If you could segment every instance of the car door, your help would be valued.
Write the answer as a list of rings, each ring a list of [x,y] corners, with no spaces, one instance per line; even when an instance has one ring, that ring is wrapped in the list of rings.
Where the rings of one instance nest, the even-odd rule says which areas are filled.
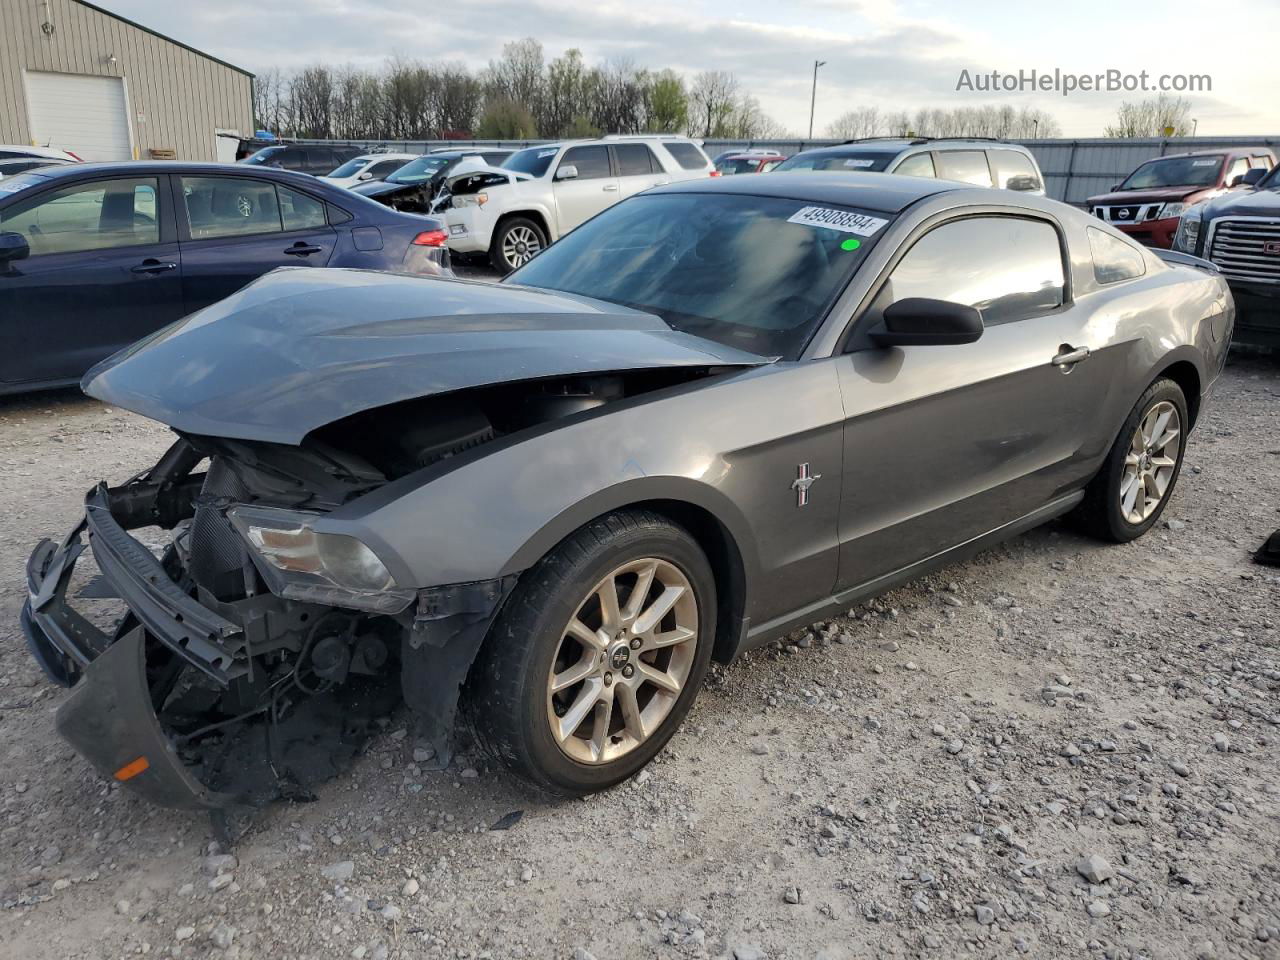
[[[77,379],[96,362],[183,315],[181,258],[168,197],[167,176],[106,177],[13,197],[0,212],[0,231],[18,232],[27,239],[30,255],[0,268],[0,382],[6,384]]]
[[[846,412],[844,470],[840,524],[840,582],[846,590],[908,566],[1032,514],[1080,484],[1091,455],[1089,430],[1114,374],[1114,358],[1087,354],[1089,308],[1071,302],[1064,237],[1058,225],[1049,218],[989,214],[952,219],[934,226],[912,241],[882,282],[870,306],[858,320],[839,373]],[[877,348],[867,335],[890,303],[909,297],[925,297],[974,305],[983,312],[985,330],[976,342],[962,345]]]
[[[655,186],[671,182],[671,176],[665,171],[649,146],[643,143],[616,143],[609,148],[614,152],[615,167],[618,173],[619,191],[620,197],[624,199]]]
[[[265,273],[280,266],[325,266],[332,254],[337,236],[327,222],[325,203],[303,191],[263,179],[238,176],[175,176],[174,202],[179,211],[179,235],[183,258],[182,295],[188,312],[224,298]]]
[[[563,153],[556,170],[553,188],[560,234],[566,233],[618,201],[620,197],[619,179],[613,174],[608,145],[600,144],[571,147]],[[576,170],[576,177],[563,179],[563,174],[570,166]]]

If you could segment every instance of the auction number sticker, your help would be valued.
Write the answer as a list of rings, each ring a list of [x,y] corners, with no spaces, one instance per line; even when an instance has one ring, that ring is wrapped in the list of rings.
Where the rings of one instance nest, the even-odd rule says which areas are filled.
[[[843,165],[847,168],[862,169],[872,167],[876,161],[870,159],[845,159]]]
[[[788,222],[831,229],[867,237],[871,236],[889,222],[885,219],[838,209],[815,206],[805,206],[788,218]]]

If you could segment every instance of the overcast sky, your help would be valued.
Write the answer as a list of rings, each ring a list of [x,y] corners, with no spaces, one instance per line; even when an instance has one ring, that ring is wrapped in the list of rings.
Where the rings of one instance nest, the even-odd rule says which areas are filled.
[[[689,76],[703,69],[729,69],[774,118],[795,134],[807,133],[813,60],[828,61],[819,72],[816,131],[849,108],[875,105],[883,111],[1004,102],[1050,110],[1068,136],[1100,136],[1122,100],[1142,98],[1142,94],[1076,93],[1067,97],[1044,93],[978,94],[955,90],[961,72],[1033,70],[1090,74],[1111,68],[1133,73],[1211,75],[1212,93],[1190,95],[1200,134],[1280,134],[1280,102],[1274,76],[1274,39],[1280,35],[1280,5],[1273,0],[1239,0],[1222,8],[1196,0],[1161,2],[1078,0],[1068,3],[919,0],[645,0],[459,0],[449,3],[402,0],[308,0],[304,3],[237,0],[191,3],[168,0],[96,0],[102,6],[251,71],[318,63],[378,66],[392,55],[463,62],[478,69],[500,53],[503,43],[530,35],[541,41],[548,60],[575,46],[590,63],[621,56],[652,69],[670,67]]]

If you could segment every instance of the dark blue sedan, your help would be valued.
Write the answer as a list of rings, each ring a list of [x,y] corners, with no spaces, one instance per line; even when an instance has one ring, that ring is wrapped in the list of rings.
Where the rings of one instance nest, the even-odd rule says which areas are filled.
[[[90,366],[154,330],[229,295],[264,273],[283,266],[350,267],[432,275],[449,275],[447,239],[440,221],[397,211],[308,175],[258,167],[187,163],[125,162],[80,164],[37,169],[0,180],[0,394],[75,383]]]

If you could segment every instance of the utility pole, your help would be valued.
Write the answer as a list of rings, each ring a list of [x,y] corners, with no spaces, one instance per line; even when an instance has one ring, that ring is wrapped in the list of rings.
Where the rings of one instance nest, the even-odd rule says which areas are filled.
[[[814,62],[812,90],[811,95],[811,106],[809,130],[809,139],[813,138],[814,114],[816,102],[816,85],[818,68],[825,65],[826,61],[816,60]]]
[[[1198,125],[1198,119],[1192,117],[1193,123],[1193,128],[1191,136],[1195,138]]]

